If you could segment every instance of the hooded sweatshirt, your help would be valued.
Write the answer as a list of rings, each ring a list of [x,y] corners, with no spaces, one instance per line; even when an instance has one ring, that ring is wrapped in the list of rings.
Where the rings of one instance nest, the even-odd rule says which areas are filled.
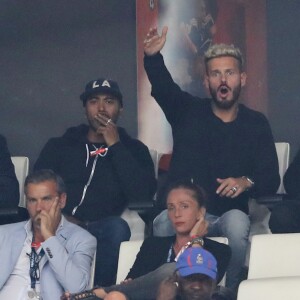
[[[107,216],[120,215],[128,204],[129,202],[150,201],[155,193],[156,183],[153,163],[148,148],[141,142],[130,137],[123,128],[118,127],[120,141],[109,147],[107,151],[97,155],[90,154],[97,149],[102,148],[107,148],[106,144],[96,143],[91,143],[87,140],[88,126],[84,124],[75,127],[70,127],[62,137],[51,138],[46,144],[42,150],[39,157],[34,165],[34,169],[52,169],[62,177],[66,185],[68,198],[66,206],[63,211],[66,215],[72,215],[82,221],[95,221]]]

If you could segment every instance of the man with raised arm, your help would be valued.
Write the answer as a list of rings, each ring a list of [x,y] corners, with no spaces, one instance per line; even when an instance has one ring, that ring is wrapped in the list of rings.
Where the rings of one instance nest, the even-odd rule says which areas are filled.
[[[280,181],[277,157],[273,138],[269,124],[266,118],[262,113],[249,109],[238,101],[242,87],[246,84],[246,74],[243,67],[243,59],[240,50],[232,45],[219,44],[211,46],[206,52],[204,56],[206,70],[205,85],[210,93],[211,99],[201,99],[183,91],[173,80],[164,63],[164,59],[160,52],[163,48],[166,41],[168,28],[164,27],[160,36],[156,28],[150,28],[144,43],[144,64],[152,89],[151,94],[160,106],[172,128],[173,140],[173,152],[167,179],[167,183],[183,178],[188,178],[206,189],[208,194],[207,211],[206,218],[209,222],[208,236],[227,236],[232,250],[232,256],[227,275],[227,286],[236,290],[240,279],[240,274],[244,265],[250,225],[248,214],[248,198],[271,194],[276,192]],[[154,234],[161,235],[170,235],[169,225],[166,221],[166,214],[164,210],[158,220],[158,228],[154,227]],[[164,188],[159,193],[159,199],[162,207],[165,207]]]

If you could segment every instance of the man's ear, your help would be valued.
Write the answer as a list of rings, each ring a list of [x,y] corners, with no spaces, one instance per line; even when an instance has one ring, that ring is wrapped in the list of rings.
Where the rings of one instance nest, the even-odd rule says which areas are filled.
[[[241,86],[243,87],[246,83],[247,76],[245,72],[242,72],[241,75]]]
[[[59,207],[62,209],[65,207],[67,198],[67,194],[66,193],[62,193],[59,198]]]
[[[209,90],[209,80],[207,75],[206,73],[203,81],[203,83],[204,85],[207,90]]]

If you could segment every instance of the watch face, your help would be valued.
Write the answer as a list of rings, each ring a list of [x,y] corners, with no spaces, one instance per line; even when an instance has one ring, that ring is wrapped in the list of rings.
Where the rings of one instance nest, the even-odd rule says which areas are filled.
[[[197,245],[203,246],[204,244],[204,243],[203,239],[199,237],[200,238],[196,238],[192,240],[192,245],[195,244],[199,244]]]
[[[247,180],[253,185],[254,185],[254,181],[252,179],[248,177],[246,177]]]

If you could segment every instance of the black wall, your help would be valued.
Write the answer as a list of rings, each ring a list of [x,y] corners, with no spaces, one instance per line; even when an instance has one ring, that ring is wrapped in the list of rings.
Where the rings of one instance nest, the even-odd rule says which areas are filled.
[[[267,0],[267,27],[268,63],[269,95],[270,111],[269,117],[276,141],[286,141],[290,143],[293,157],[300,146],[300,119],[299,115],[300,111],[300,1],[296,0]]]
[[[33,0],[29,1],[19,0],[0,0],[0,131],[8,140],[9,147],[12,155],[27,155],[33,165],[41,148],[50,137],[60,135],[69,127],[85,121],[83,109],[79,97],[87,81],[101,77],[109,77],[118,81],[124,96],[124,113],[119,123],[133,136],[137,136],[137,112],[135,6],[135,0]],[[300,65],[299,61],[300,47],[300,0],[267,0],[268,64],[270,107],[269,117],[276,141],[287,141],[291,143],[293,155],[300,145],[300,120],[298,116],[300,109]]]
[[[118,81],[124,98],[124,113],[120,120],[120,125],[124,126],[132,136],[137,136],[137,113],[135,27],[135,1],[103,0],[1,0],[0,6],[0,132],[7,138],[11,155],[29,155],[31,167],[35,161],[42,147],[50,137],[62,135],[66,128],[80,123],[85,122],[84,111],[79,97],[88,81],[102,77],[112,78]]]

